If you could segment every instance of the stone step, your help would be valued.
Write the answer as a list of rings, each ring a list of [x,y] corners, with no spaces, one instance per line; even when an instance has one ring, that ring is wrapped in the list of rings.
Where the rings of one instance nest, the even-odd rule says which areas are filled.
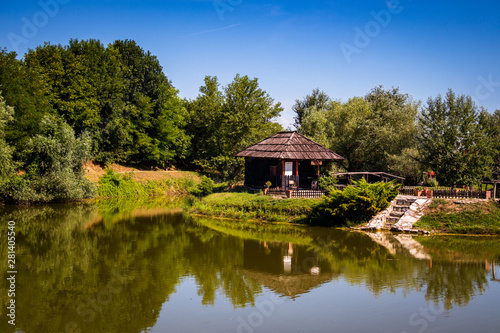
[[[393,211],[400,212],[404,212],[408,211],[410,207],[408,206],[403,206],[397,205],[393,207]]]
[[[396,224],[400,219],[399,217],[388,217],[386,220],[386,225]]]
[[[405,213],[405,212],[396,211],[392,211],[390,214],[391,217],[398,217],[398,218],[402,217]]]

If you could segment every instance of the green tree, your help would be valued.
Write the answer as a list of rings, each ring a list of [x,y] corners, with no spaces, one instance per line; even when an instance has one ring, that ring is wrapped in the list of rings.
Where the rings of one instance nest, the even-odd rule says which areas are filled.
[[[304,119],[310,110],[314,107],[318,110],[321,110],[327,107],[328,104],[331,100],[329,96],[324,92],[319,90],[319,88],[317,88],[312,91],[311,95],[308,95],[301,101],[297,99],[292,107],[292,111],[296,113],[294,126],[300,131]]]
[[[190,143],[190,138],[185,132],[185,127],[188,122],[188,114],[177,94],[178,92],[164,74],[158,59],[148,51],[146,52],[133,41],[115,41],[112,47],[118,51],[123,65],[129,71],[124,71],[123,81],[127,84],[126,92],[123,97],[126,106],[121,116],[129,122],[125,125],[128,132],[128,139],[131,143],[127,148],[128,162],[138,160],[165,166],[176,159],[184,156]]]
[[[29,52],[25,57],[26,66],[32,71],[39,73],[48,87],[47,99],[54,110],[78,133],[85,130],[92,134],[95,157],[99,162],[120,162],[134,164],[148,164],[164,166],[182,158],[189,145],[190,139],[183,128],[187,125],[188,115],[175,89],[165,75],[156,57],[145,51],[133,41],[117,41],[106,47],[97,40],[90,39],[86,41],[71,40],[67,46],[45,44]]]
[[[488,137],[490,138],[496,152],[496,154],[494,154],[493,169],[492,171],[497,174],[496,177],[497,179],[500,175],[500,110],[496,110],[493,114],[484,114],[487,122],[487,129]]]
[[[14,52],[9,52],[5,49],[0,49],[0,89],[7,104],[15,109],[13,121],[9,123],[5,129],[6,133],[6,139],[17,151],[23,148],[31,136],[36,134],[40,122],[43,117],[48,114],[54,114],[50,101],[50,89],[45,79],[38,71],[27,68],[23,61],[16,59],[17,54]]]
[[[24,157],[24,168],[27,172],[21,176],[11,176],[0,192],[4,199],[15,202],[24,201],[34,201],[45,202],[88,198],[94,196],[94,186],[84,175],[82,165],[85,160],[90,157],[91,143],[90,136],[84,134],[76,139],[73,129],[62,120],[48,116],[43,118],[40,127],[40,133],[30,139],[23,153]]]
[[[344,168],[349,171],[404,171],[405,169],[398,169],[394,163],[398,163],[397,158],[406,150],[415,148],[416,119],[418,104],[413,101],[409,95],[400,93],[398,88],[385,90],[379,85],[363,98],[357,97],[350,99],[346,102],[332,101],[320,108],[314,106],[309,108],[303,115],[301,126],[301,132],[346,158],[342,163]],[[407,177],[410,173],[400,174]]]
[[[6,177],[11,176],[14,170],[14,165],[12,157],[13,149],[9,146],[5,140],[5,130],[7,123],[13,120],[13,116],[14,112],[13,108],[7,105],[4,100],[0,90],[0,185]]]
[[[244,161],[233,156],[237,152],[248,146],[282,130],[281,126],[273,120],[280,114],[283,109],[279,103],[275,103],[268,93],[260,88],[257,78],[251,79],[247,76],[242,76],[238,74],[231,83],[221,89],[217,77],[205,76],[205,85],[200,88],[200,93],[196,99],[186,103],[190,113],[191,121],[189,128],[189,134],[194,138],[193,147],[190,158],[192,162],[202,167],[203,171],[228,180],[233,180],[241,176]]]
[[[493,162],[494,148],[486,130],[486,117],[484,113],[480,112],[469,96],[462,95],[458,96],[450,89],[444,100],[440,95],[434,99],[429,98],[427,105],[421,114],[419,120],[419,132],[418,141],[422,164],[426,167],[436,172],[437,178],[441,184],[448,185],[460,184],[471,185],[477,184],[484,177],[490,175]]]

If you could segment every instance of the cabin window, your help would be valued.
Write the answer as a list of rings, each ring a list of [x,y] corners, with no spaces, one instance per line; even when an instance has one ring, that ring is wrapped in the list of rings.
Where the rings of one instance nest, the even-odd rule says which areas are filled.
[[[292,176],[293,174],[293,162],[285,162],[285,176]]]

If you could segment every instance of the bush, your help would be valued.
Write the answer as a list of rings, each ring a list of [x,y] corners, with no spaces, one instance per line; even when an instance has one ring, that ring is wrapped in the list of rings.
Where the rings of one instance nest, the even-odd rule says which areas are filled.
[[[397,196],[400,184],[396,185],[392,182],[386,183],[380,182],[369,184],[363,179],[359,181],[353,181],[355,186],[348,186],[343,191],[335,190],[331,191],[324,201],[316,206],[309,217],[308,222],[315,225],[336,226],[350,226],[366,222],[372,217],[389,206],[390,202]]]
[[[439,185],[438,181],[434,178],[428,178],[424,181],[423,185],[427,187],[437,187]]]
[[[39,134],[29,140],[22,154],[26,173],[21,176],[13,175],[8,178],[0,190],[0,197],[9,202],[41,202],[62,201],[89,198],[95,196],[95,187],[83,174],[82,163],[89,157],[91,142],[90,137],[84,134],[79,138],[75,137],[73,129],[62,120],[46,116],[41,122]]]
[[[198,185],[197,190],[195,194],[204,195],[208,195],[212,193],[213,193],[214,185],[214,181],[208,177],[207,176],[203,176],[200,184]]]
[[[338,178],[334,176],[324,176],[326,177],[321,177],[318,182],[320,187],[329,192],[335,190],[334,185],[336,185],[338,182]]]

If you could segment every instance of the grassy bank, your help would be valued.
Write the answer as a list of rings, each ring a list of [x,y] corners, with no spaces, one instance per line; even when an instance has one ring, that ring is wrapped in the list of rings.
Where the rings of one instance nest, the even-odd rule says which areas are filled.
[[[134,172],[124,173],[117,173],[109,168],[106,173],[99,179],[97,192],[99,197],[103,198],[116,197],[158,196],[159,195],[186,195],[195,190],[200,182],[200,178],[197,173],[191,172],[183,172],[180,176],[178,171],[174,178],[167,175],[154,178],[154,180],[146,179],[139,181],[135,180]]]
[[[461,234],[473,234],[482,235],[486,234],[493,235],[500,235],[500,203],[491,201],[464,202],[440,199],[435,199],[429,207],[422,219],[415,224],[416,228],[442,233]]]
[[[212,194],[194,203],[191,212],[208,216],[241,219],[252,219],[263,220],[271,222],[300,222],[311,212],[314,206],[318,204],[319,200],[315,199],[290,199],[284,200],[262,195],[257,193],[226,192]]]

